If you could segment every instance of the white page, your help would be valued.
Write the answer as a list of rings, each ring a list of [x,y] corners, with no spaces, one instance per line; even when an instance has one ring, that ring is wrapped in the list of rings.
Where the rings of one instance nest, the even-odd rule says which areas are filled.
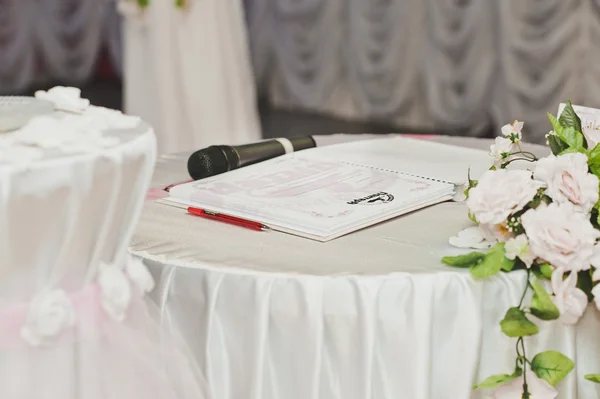
[[[288,155],[213,177],[182,185],[172,188],[170,194],[174,200],[214,211],[261,222],[269,226],[321,237],[338,236],[403,213],[429,203],[449,199],[454,191],[454,185],[406,175],[396,172],[346,164],[338,161],[326,161],[304,154],[308,151]]]
[[[318,148],[304,152],[304,155],[322,159],[337,160],[387,169],[449,182],[459,185],[466,183],[470,167],[472,179],[477,179],[491,166],[492,162],[489,152],[476,149],[466,148],[439,143],[396,136],[391,138],[369,140],[339,144]]]

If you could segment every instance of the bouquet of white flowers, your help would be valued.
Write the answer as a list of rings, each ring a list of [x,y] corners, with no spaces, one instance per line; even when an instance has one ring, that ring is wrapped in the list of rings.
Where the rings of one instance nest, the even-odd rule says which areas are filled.
[[[469,216],[477,225],[461,232],[450,240],[450,244],[464,248],[489,249],[486,253],[474,252],[460,256],[442,258],[448,266],[469,268],[473,278],[480,279],[515,270],[526,270],[527,282],[519,303],[508,310],[500,325],[503,333],[516,339],[516,357],[514,374],[494,375],[481,382],[476,388],[496,388],[496,398],[513,398],[520,394],[522,398],[555,398],[558,392],[553,388],[572,371],[574,365],[571,359],[556,351],[546,351],[531,357],[527,354],[524,339],[538,333],[539,327],[531,319],[558,320],[567,324],[576,324],[590,302],[594,301],[600,310],[600,262],[600,204],[599,200],[600,144],[591,148],[587,133],[569,102],[558,119],[548,113],[553,129],[546,137],[553,155],[540,159],[521,148],[523,122],[516,121],[502,128],[503,137],[497,137],[490,150],[495,164],[476,181],[469,179],[469,186],[465,193]],[[518,161],[531,163],[531,170],[508,170],[507,165]],[[596,383],[600,382],[600,374],[589,374],[585,378]],[[530,289],[532,293],[530,304],[523,303]]]

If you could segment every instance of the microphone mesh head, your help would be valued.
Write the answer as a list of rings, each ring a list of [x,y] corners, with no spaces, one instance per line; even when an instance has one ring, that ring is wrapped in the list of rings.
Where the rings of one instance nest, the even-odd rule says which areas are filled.
[[[228,164],[226,156],[220,148],[216,146],[213,146],[197,151],[191,155],[188,161],[188,171],[191,177],[195,180],[201,179],[227,172],[228,168]]]

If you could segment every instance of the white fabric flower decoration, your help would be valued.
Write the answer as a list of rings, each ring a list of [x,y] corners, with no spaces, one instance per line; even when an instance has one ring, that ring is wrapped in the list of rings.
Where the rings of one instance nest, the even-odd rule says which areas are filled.
[[[129,277],[134,284],[138,287],[139,291],[143,294],[151,292],[155,286],[155,282],[152,276],[143,262],[142,259],[136,257],[130,256],[130,258],[126,265],[126,271]]]
[[[588,172],[588,159],[585,154],[577,153],[571,153],[556,157],[555,155],[540,159],[537,163],[533,178],[543,181],[547,184],[546,194],[556,202],[561,203],[570,202],[576,207],[584,212],[590,212],[594,205],[598,202],[599,196],[599,182],[598,177]]]
[[[496,137],[494,143],[490,147],[490,155],[494,161],[494,166],[499,169],[506,158],[507,159],[510,155],[512,153],[518,150],[517,145],[510,140],[504,137]]]
[[[560,313],[560,321],[568,325],[573,325],[577,323],[579,319],[583,314],[588,304],[588,299],[586,294],[580,289],[576,287],[577,281],[577,272],[571,272],[567,278],[563,279],[564,275],[564,271],[560,269],[556,269],[552,274],[551,283],[554,295],[553,300]]]
[[[132,298],[132,292],[130,284],[123,270],[113,265],[101,264],[98,277],[98,282],[101,292],[101,302],[102,306],[108,315],[116,321],[123,321]]]
[[[41,90],[35,93],[36,98],[49,101],[54,104],[56,109],[69,112],[81,113],[89,107],[91,101],[81,98],[81,90],[74,87],[68,87],[58,86],[46,91]]]
[[[530,394],[530,399],[555,399],[558,395],[558,391],[554,388],[546,381],[537,377],[533,372],[527,370],[526,375],[528,390]],[[517,378],[502,385],[496,389],[494,399],[521,399],[523,392],[523,378]]]
[[[521,141],[522,137],[522,130],[525,122],[515,120],[513,123],[503,126],[501,130],[503,135],[513,143],[517,143]]]
[[[99,130],[132,129],[137,127],[141,122],[141,117],[126,115],[120,111],[102,107],[93,106],[87,109],[84,115],[91,118],[94,122],[95,126],[97,126]]]
[[[529,269],[537,257],[533,254],[532,254],[529,248],[529,242],[526,235],[522,234],[514,238],[507,240],[505,246],[506,258],[513,260],[519,258],[525,265]]]
[[[45,115],[32,118],[24,127],[14,133],[14,139],[22,144],[48,149],[59,148],[66,143],[75,142],[81,140],[81,134],[69,124],[62,123],[61,119],[57,118],[52,115]]]
[[[531,172],[523,170],[498,170],[485,172],[480,179],[478,185],[470,190],[467,205],[471,212],[480,223],[486,224],[497,225],[506,222],[508,216],[523,209],[535,196],[539,188],[543,187],[543,183],[531,179]]]
[[[459,248],[486,249],[491,247],[495,242],[493,241],[488,241],[485,236],[482,232],[477,226],[473,226],[465,229],[459,232],[458,235],[449,239],[449,244]]]
[[[596,253],[595,242],[600,236],[600,231],[595,229],[586,215],[576,210],[573,205],[552,203],[548,205],[529,210],[522,215],[521,222],[529,240],[529,244],[531,253],[558,268],[575,271],[588,270]]]
[[[33,299],[30,304],[25,324],[21,330],[21,335],[30,345],[37,346],[45,344],[59,336],[64,330],[75,325],[76,317],[75,311],[71,300],[63,290],[56,290],[40,294]]]

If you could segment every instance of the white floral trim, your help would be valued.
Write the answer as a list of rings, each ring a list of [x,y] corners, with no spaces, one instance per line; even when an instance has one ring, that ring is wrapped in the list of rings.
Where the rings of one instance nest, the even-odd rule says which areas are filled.
[[[106,313],[113,319],[117,321],[123,321],[125,317],[132,298],[132,291],[130,283],[123,270],[115,265],[106,264],[102,263],[100,267],[97,281],[99,285],[101,294],[101,304]]]
[[[126,271],[131,281],[135,284],[138,289],[140,293],[145,294],[151,292],[155,287],[155,282],[153,278],[148,269],[141,259],[130,255],[128,261],[126,265]]]
[[[49,101],[53,103],[56,109],[69,112],[78,113],[84,112],[90,105],[90,101],[87,99],[81,98],[81,90],[74,87],[70,87],[56,86],[47,91],[40,90],[35,93],[36,98]]]
[[[40,294],[31,301],[25,323],[21,330],[21,337],[33,346],[38,346],[50,343],[66,329],[74,326],[76,319],[75,310],[71,300],[63,290],[56,290]]]

